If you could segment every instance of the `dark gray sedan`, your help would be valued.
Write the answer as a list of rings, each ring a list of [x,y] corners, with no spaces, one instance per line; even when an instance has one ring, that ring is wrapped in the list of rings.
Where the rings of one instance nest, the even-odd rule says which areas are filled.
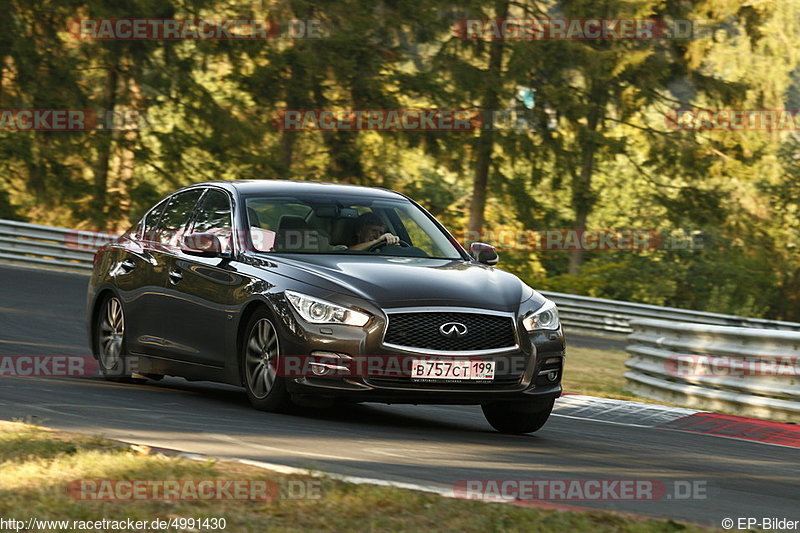
[[[88,293],[88,330],[93,351],[106,378],[117,380],[157,379],[166,375],[241,385],[256,409],[285,412],[294,405],[345,402],[480,404],[488,421],[498,431],[514,433],[536,432],[547,420],[555,399],[560,395],[565,343],[555,305],[511,274],[495,268],[498,253],[487,244],[473,242],[468,253],[438,221],[414,201],[393,191],[337,184],[268,180],[209,182],[180,189],[157,204],[127,233],[98,251]]]

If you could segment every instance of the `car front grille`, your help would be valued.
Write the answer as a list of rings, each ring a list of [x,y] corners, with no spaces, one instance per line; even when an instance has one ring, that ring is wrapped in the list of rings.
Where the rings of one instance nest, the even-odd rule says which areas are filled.
[[[510,316],[467,312],[447,312],[397,312],[388,314],[388,325],[384,340],[384,344],[422,350],[453,352],[486,351],[517,347],[513,317]],[[449,323],[458,323],[466,327],[466,332],[463,336],[449,337],[440,333],[440,327]]]

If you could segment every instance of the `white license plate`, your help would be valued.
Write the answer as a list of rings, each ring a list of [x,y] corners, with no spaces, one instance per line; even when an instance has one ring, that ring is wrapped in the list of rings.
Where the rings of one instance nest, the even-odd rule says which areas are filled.
[[[489,381],[494,379],[495,367],[495,361],[447,360],[412,360],[411,377],[412,381],[445,380],[478,380]]]

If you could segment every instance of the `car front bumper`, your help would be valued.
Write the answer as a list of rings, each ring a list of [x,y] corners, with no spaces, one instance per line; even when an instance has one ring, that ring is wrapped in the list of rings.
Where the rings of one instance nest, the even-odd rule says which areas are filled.
[[[400,350],[382,345],[384,325],[379,323],[363,328],[344,326],[318,326],[299,321],[288,309],[282,314],[283,344],[281,351],[284,358],[295,358],[299,361],[320,361],[334,367],[350,369],[347,371],[334,371],[329,375],[318,375],[301,364],[303,371],[285,373],[288,391],[293,395],[361,402],[428,404],[476,404],[509,400],[548,401],[560,395],[565,353],[565,344],[562,330],[518,333],[518,347],[499,353],[462,355],[458,353],[444,355],[423,350]],[[387,362],[398,362],[395,369],[414,358],[491,360],[496,362],[497,372],[492,381],[424,382],[412,381],[409,372],[384,372]],[[365,365],[348,365],[340,366],[342,360],[362,360],[370,358],[381,363],[376,366]]]

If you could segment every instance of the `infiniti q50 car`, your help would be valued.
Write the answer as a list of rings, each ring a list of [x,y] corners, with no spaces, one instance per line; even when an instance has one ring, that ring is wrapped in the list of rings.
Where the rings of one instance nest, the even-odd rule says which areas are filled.
[[[157,379],[167,375],[241,385],[253,406],[265,411],[286,411],[294,405],[345,402],[460,404],[480,405],[489,424],[502,433],[534,432],[545,423],[560,392],[565,344],[556,306],[513,275],[496,268],[498,255],[490,245],[472,242],[469,253],[428,211],[404,195],[387,190],[347,185],[295,181],[245,180],[203,183],[180,189],[152,207],[132,229],[97,252],[88,292],[87,326],[93,352],[105,377],[112,380]]]

